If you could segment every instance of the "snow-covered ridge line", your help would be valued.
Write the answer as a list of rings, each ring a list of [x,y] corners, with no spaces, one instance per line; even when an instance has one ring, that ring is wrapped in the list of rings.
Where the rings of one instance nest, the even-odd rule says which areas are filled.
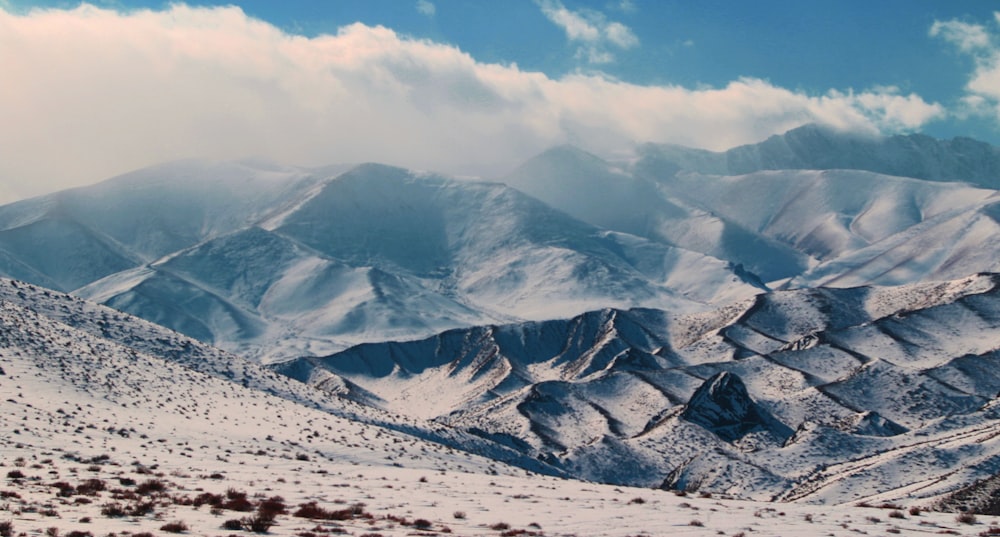
[[[174,373],[163,373],[161,380],[166,381],[178,374],[174,364],[193,374],[204,375],[310,409],[348,420],[394,431],[453,449],[468,450],[535,471],[559,475],[558,470],[539,463],[505,447],[447,427],[429,425],[420,420],[391,414],[329,395],[240,357],[209,346],[158,325],[73,296],[12,280],[0,279],[0,301],[16,318],[8,328],[5,341],[12,346],[41,345],[33,353],[42,356],[60,356],[64,350],[57,344],[58,353],[50,350],[52,333],[62,334],[60,341],[73,348],[86,347],[88,358],[101,360],[104,353],[126,356],[143,356],[141,361],[128,367],[147,368],[143,360],[167,360]],[[26,331],[32,335],[24,336],[12,343],[8,338]],[[44,329],[31,328],[41,323]],[[31,321],[22,320],[26,315]]]
[[[994,433],[1000,377],[1000,274],[981,274],[957,280],[898,287],[826,288],[768,293],[715,312],[686,316],[646,309],[594,311],[572,319],[454,330],[420,341],[360,345],[321,359],[311,357],[275,366],[277,370],[306,382],[321,378],[338,396],[398,413],[428,418],[504,443],[584,479],[621,484],[704,490],[759,498],[840,503],[870,496],[933,497],[1000,470],[1000,442]],[[917,460],[935,461],[914,471],[900,471]]]

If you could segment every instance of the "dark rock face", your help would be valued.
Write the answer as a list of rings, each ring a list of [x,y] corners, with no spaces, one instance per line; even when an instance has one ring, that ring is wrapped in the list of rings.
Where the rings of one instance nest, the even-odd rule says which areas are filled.
[[[781,440],[787,439],[792,433],[791,429],[777,420],[751,398],[743,382],[737,375],[727,372],[720,372],[705,381],[694,393],[680,417],[685,420],[703,427],[728,442],[734,442],[755,431],[769,431]]]

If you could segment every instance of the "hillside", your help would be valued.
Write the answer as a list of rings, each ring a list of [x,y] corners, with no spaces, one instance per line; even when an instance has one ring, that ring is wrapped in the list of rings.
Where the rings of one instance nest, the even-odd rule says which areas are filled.
[[[724,496],[684,496],[664,491],[601,485],[538,475],[437,443],[334,414],[355,411],[358,417],[379,415],[267,372],[250,363],[132,317],[69,296],[17,282],[2,281],[0,308],[0,490],[0,529],[17,534],[92,535],[96,532],[211,534],[244,530],[280,536],[337,533],[396,535],[433,532],[472,535],[530,534],[623,536],[658,533],[709,535],[751,532],[761,535],[813,535],[817,531],[838,535],[859,531],[953,531],[969,528],[947,513],[920,512],[914,504],[909,514],[849,506],[781,505],[740,501]],[[979,524],[994,522],[993,517],[981,517]]]
[[[998,392],[1000,277],[981,275],[950,282],[899,287],[827,288],[769,293],[713,312],[679,317],[659,310],[601,310],[563,321],[491,326],[451,331],[423,341],[361,345],[322,359],[306,358],[276,368],[306,382],[333,373],[351,388],[340,396],[379,408],[435,420],[504,443],[584,479],[623,484],[728,493],[763,499],[793,499],[832,504],[867,499],[928,498],[1000,471],[1000,454],[995,397]]]

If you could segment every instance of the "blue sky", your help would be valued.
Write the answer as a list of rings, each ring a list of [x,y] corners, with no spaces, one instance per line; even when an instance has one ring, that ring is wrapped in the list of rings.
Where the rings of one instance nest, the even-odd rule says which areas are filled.
[[[0,162],[29,154],[25,161],[0,164],[0,185],[11,198],[65,185],[48,177],[59,175],[82,183],[157,161],[183,157],[234,158],[254,155],[307,165],[341,161],[375,160],[460,174],[490,175],[555,143],[575,143],[604,156],[624,155],[636,143],[651,141],[720,149],[759,140],[809,121],[871,133],[922,132],[945,138],[964,134],[1000,145],[1000,6],[996,1],[947,2],[924,0],[837,1],[511,0],[500,2],[457,0],[266,1],[165,3],[118,0],[81,8],[79,2],[0,0],[0,31],[16,38],[0,41],[0,61],[14,66],[11,88],[0,90],[0,120],[23,127],[24,135],[0,135]],[[75,166],[65,169],[42,155],[64,154]]]

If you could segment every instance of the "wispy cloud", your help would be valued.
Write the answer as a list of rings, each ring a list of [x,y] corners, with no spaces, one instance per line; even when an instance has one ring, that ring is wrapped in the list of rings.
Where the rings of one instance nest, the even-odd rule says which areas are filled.
[[[436,13],[436,6],[431,2],[427,0],[417,0],[416,5],[417,11],[421,14],[429,17],[433,17]]]
[[[952,44],[960,51],[972,57],[976,64],[965,87],[966,92],[961,101],[961,108],[956,112],[960,116],[970,116],[974,115],[992,117],[1000,126],[1000,35],[996,31],[1000,24],[1000,12],[995,12],[992,28],[984,24],[979,24],[956,20],[942,21],[935,21],[928,33],[933,37],[939,37]]]
[[[578,45],[577,56],[593,64],[608,63],[614,61],[614,55],[610,49],[615,48],[624,50],[639,46],[639,40],[629,27],[619,22],[608,21],[604,14],[591,10],[574,11],[565,7],[560,0],[538,0],[538,4],[545,16],[552,22],[564,30],[568,40]]]
[[[810,94],[750,78],[735,80],[721,87],[692,89],[671,85],[636,85],[594,74],[575,74],[557,79],[510,65],[483,63],[453,46],[404,37],[386,28],[352,24],[334,34],[311,37],[290,34],[232,7],[207,8],[174,5],[164,10],[118,11],[85,6],[69,10],[35,10],[18,15],[0,11],[0,65],[4,66],[0,93],[0,186],[27,195],[93,181],[156,162],[185,157],[232,158],[259,156],[302,165],[372,161],[459,174],[495,175],[550,146],[569,142],[604,155],[628,149],[636,142],[655,141],[718,149],[753,142],[811,121],[866,132],[917,128],[943,113],[940,106],[890,88]]]
[[[618,2],[614,2],[610,4],[611,9],[616,9],[624,13],[634,13],[638,11],[637,7],[633,0],[619,0]]]

